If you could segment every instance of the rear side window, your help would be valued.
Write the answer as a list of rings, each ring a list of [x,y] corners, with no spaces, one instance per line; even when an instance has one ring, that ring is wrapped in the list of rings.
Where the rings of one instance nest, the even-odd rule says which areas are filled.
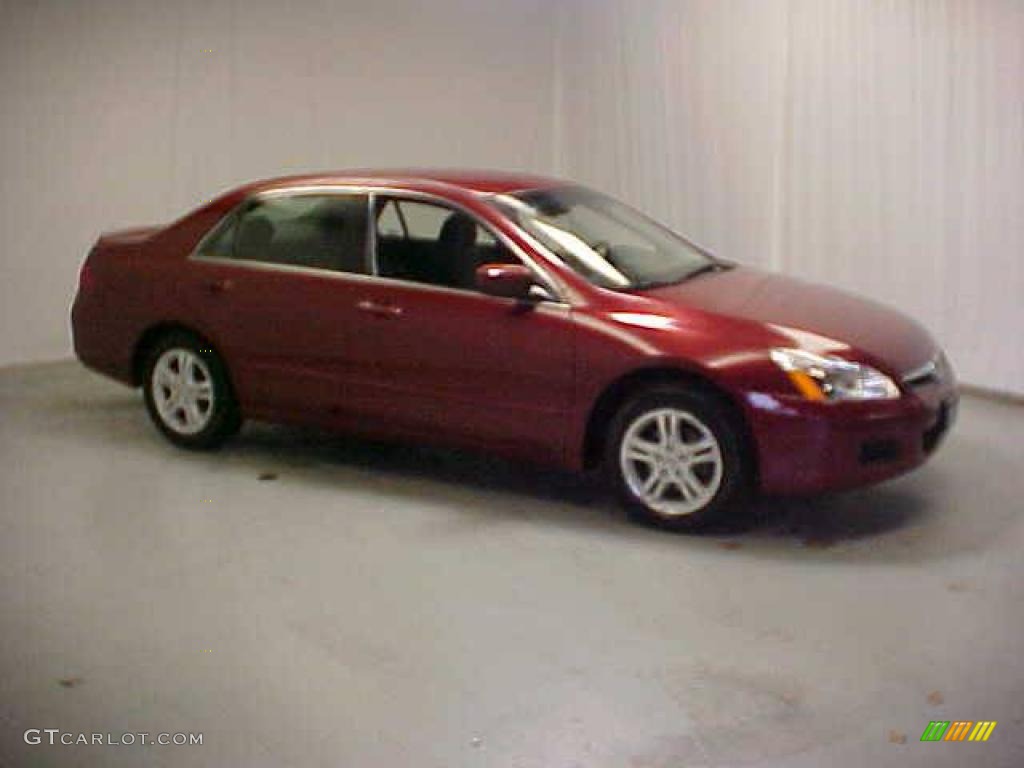
[[[237,214],[231,214],[219,223],[205,238],[201,243],[197,252],[198,256],[209,258],[232,258],[234,224],[237,219]]]
[[[367,262],[367,195],[341,194],[323,195],[305,194],[273,197],[256,200],[228,219],[203,242],[197,254],[201,258],[220,258],[346,272],[365,273]]]

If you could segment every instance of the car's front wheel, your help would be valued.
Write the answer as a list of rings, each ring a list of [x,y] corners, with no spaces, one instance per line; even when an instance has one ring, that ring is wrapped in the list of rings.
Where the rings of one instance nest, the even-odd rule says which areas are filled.
[[[214,449],[240,428],[241,420],[224,364],[214,350],[193,335],[183,332],[173,332],[160,339],[148,352],[143,383],[146,405],[152,420],[166,437],[179,446],[192,449]]]
[[[670,386],[647,390],[627,402],[613,420],[606,447],[605,464],[614,486],[635,518],[664,527],[693,531],[717,524],[745,493],[748,483],[748,474],[740,432],[718,397],[702,391],[692,391]]]

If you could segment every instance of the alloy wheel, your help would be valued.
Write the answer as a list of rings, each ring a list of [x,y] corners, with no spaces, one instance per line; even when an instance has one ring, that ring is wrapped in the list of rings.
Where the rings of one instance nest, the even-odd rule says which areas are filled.
[[[153,403],[160,418],[168,428],[181,435],[194,435],[206,428],[214,414],[215,394],[212,374],[206,362],[191,350],[176,347],[164,351],[157,360],[153,368],[151,382]]]
[[[664,407],[642,413],[630,424],[621,441],[619,457],[622,474],[631,492],[652,511],[664,517],[680,517],[699,511],[711,502],[722,483],[724,464],[720,445],[711,429],[693,414],[677,408]]]

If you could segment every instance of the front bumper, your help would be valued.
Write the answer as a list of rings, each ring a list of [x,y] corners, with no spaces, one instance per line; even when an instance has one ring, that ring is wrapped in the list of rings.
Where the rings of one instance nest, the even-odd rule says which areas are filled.
[[[765,494],[791,495],[846,489],[876,483],[909,471],[924,463],[940,444],[957,418],[958,395],[955,385],[935,383],[907,390],[898,400],[823,404],[808,401],[796,396],[781,396],[756,393],[748,394],[746,404],[757,451],[760,489]]]

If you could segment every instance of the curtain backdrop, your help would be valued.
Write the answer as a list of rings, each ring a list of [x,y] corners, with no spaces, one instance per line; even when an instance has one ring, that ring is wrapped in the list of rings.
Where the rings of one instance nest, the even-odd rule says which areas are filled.
[[[712,0],[696,1],[577,0],[562,6],[559,18],[558,146],[561,172],[630,199],[725,256],[834,284],[889,302],[925,323],[948,349],[965,382],[1024,394],[1024,4],[1016,0]]]
[[[900,306],[934,330],[967,382],[1024,395],[1024,2],[1009,0],[472,0],[295,0],[95,0],[91,2],[0,0],[0,271],[0,364],[68,356],[67,312],[81,259],[98,232],[106,228],[165,221],[238,181],[301,170],[376,164],[483,166],[559,173],[619,194],[725,256],[840,285]]]

